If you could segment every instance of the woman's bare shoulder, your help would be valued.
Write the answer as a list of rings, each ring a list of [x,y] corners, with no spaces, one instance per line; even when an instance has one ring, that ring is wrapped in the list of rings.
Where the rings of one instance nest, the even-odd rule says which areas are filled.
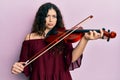
[[[27,34],[25,38],[25,40],[29,40],[31,34]]]
[[[31,34],[27,34],[25,38],[25,40],[37,39],[41,39],[42,37],[35,33],[29,33]]]

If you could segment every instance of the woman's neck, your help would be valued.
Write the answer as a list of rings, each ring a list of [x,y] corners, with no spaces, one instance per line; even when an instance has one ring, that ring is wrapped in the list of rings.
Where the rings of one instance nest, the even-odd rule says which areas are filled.
[[[45,36],[50,30],[52,29],[46,29],[45,32]]]

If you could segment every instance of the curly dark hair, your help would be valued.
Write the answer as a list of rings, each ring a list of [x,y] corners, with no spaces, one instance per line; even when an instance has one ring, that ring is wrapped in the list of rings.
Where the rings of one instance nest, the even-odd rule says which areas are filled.
[[[32,33],[36,33],[41,36],[45,36],[44,30],[45,32],[46,27],[45,23],[46,23],[45,19],[47,16],[48,10],[50,9],[54,9],[56,11],[57,15],[57,22],[53,29],[49,31],[49,33],[47,35],[56,31],[56,29],[61,28],[65,29],[63,19],[61,13],[59,9],[56,5],[49,2],[47,3],[46,3],[40,6],[40,8],[39,8],[37,13],[36,14],[32,29],[31,33],[32,31]],[[64,46],[64,41],[62,41],[55,46],[57,47],[52,48],[52,51],[53,53],[55,48],[57,51],[57,53],[61,53],[62,50],[63,52]]]
[[[37,13],[36,14],[32,29],[31,33],[32,31],[32,33],[36,33],[41,36],[46,34],[44,32],[46,28],[45,23],[46,23],[45,19],[47,15],[49,9],[51,9],[51,8],[55,10],[57,14],[57,22],[54,28],[59,28],[64,27],[64,24],[63,19],[61,13],[59,9],[55,4],[49,2],[47,3],[46,3],[40,6],[40,8],[39,8]]]

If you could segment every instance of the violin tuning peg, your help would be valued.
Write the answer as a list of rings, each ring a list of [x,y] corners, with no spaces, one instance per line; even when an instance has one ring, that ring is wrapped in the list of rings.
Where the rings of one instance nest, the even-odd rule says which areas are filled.
[[[101,29],[105,31],[105,28],[103,28]]]
[[[110,32],[110,30],[107,31]]]
[[[107,42],[111,41],[110,40],[110,37],[108,37]]]
[[[110,30],[108,30],[109,35],[107,41],[111,40],[110,39]]]

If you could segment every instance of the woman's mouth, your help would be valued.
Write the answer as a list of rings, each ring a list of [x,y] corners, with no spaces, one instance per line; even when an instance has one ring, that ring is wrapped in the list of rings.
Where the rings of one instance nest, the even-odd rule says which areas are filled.
[[[54,25],[50,23],[49,25],[48,23],[48,26],[52,26]]]

